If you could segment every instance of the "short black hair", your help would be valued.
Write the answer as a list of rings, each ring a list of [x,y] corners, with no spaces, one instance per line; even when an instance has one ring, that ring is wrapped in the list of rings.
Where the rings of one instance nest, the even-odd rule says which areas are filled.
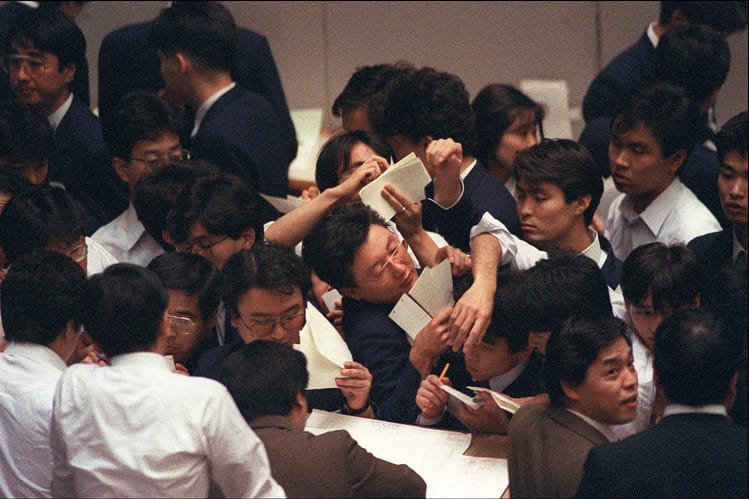
[[[483,338],[484,342],[494,345],[498,339],[504,338],[507,342],[510,353],[516,353],[525,349],[528,345],[530,331],[514,312],[518,302],[522,295],[522,287],[523,273],[519,271],[510,271],[500,268],[495,295],[491,319]]]
[[[164,100],[153,94],[143,91],[127,93],[121,98],[113,112],[111,121],[117,125],[106,129],[106,140],[112,155],[129,161],[133,150],[137,143],[144,140],[155,141],[159,140],[164,133],[169,132],[173,133],[179,137],[179,130],[178,117],[175,109]]]
[[[187,241],[191,227],[199,221],[208,233],[216,235],[227,235],[233,239],[238,239],[246,228],[252,228],[255,233],[255,238],[258,242],[264,238],[264,228],[260,211],[260,204],[257,192],[234,175],[222,174],[198,177],[184,189],[177,198],[174,206],[167,219],[167,230],[175,243],[181,244]]]
[[[304,354],[288,346],[275,341],[259,339],[245,345],[225,359],[222,366],[222,380],[234,400],[242,415],[248,422],[260,416],[269,415],[288,416],[297,401],[297,394],[304,394],[308,383],[307,361]]]
[[[230,257],[221,272],[220,293],[225,306],[234,316],[238,315],[237,304],[242,295],[254,288],[274,290],[287,295],[292,295],[296,286],[300,289],[302,298],[306,297],[311,287],[309,272],[301,258],[296,255],[293,249],[271,242],[258,242],[250,249],[244,249]]]
[[[627,333],[627,326],[623,321],[612,316],[593,317],[589,316],[572,316],[551,333],[546,346],[546,355],[543,370],[543,374],[551,405],[555,407],[564,407],[566,399],[561,383],[565,382],[572,386],[577,386],[584,382],[589,367],[596,359],[602,350],[612,344],[617,338],[623,337],[631,347],[631,341]]]
[[[661,1],[659,24],[664,25],[668,24],[676,10],[680,10],[690,24],[696,24],[707,25],[719,32],[724,36],[746,29],[747,25],[747,5],[745,1]]]
[[[656,331],[654,347],[654,371],[665,394],[671,402],[692,406],[699,406],[722,403],[729,393],[729,382],[740,366],[743,351],[740,338],[728,332],[722,322],[703,311],[685,310],[676,312],[662,322]]]
[[[219,292],[219,271],[213,264],[201,256],[193,253],[173,252],[163,254],[157,257],[148,264],[147,268],[156,274],[168,290],[178,290],[190,295],[199,297],[199,304],[202,318],[206,319],[217,310],[220,301]]]
[[[374,128],[385,138],[402,135],[414,143],[418,143],[427,136],[437,139],[451,138],[462,145],[464,155],[472,155],[476,143],[475,120],[465,86],[458,76],[427,67],[401,75],[387,90],[387,94],[384,98],[382,116],[372,117]]]
[[[169,57],[177,52],[183,52],[193,59],[203,68],[214,71],[232,71],[237,41],[237,27],[231,14],[220,2],[208,1],[176,2],[171,6],[162,10],[152,24],[150,36],[155,48]]]
[[[351,271],[356,251],[367,241],[370,225],[380,225],[387,228],[385,221],[372,209],[362,204],[352,204],[337,208],[332,211],[320,221],[304,240],[302,250],[302,256],[309,267],[316,272],[321,279],[337,289],[357,286]]]
[[[742,158],[747,158],[747,143],[749,134],[747,120],[747,110],[733,117],[726,122],[717,134],[715,134],[714,141],[716,145],[718,154],[718,158],[721,163],[723,162],[727,153],[734,151],[740,154]]]
[[[641,305],[651,292],[653,307],[657,312],[665,307],[678,308],[691,305],[700,292],[701,268],[696,254],[690,249],[682,245],[667,246],[662,243],[654,242],[635,248],[626,259],[623,264],[620,284],[624,298],[630,304]]]
[[[586,195],[591,195],[590,205],[583,215],[586,225],[591,224],[603,192],[603,182],[594,159],[585,147],[574,141],[563,139],[551,140],[547,139],[524,151],[518,151],[515,161],[515,178],[524,177],[526,181],[532,185],[543,183],[549,183],[559,187],[564,194],[566,204],[570,203]]]
[[[11,168],[0,168],[0,194],[7,195],[12,197],[33,187],[33,184],[25,177]],[[1,206],[0,211],[2,211]]]
[[[60,253],[48,251],[27,253],[15,260],[1,286],[2,296],[0,303],[3,326],[7,340],[27,342],[44,345],[51,344],[70,322],[77,328],[80,323],[80,295],[86,280],[85,274],[79,265]]]
[[[77,70],[81,70],[86,52],[86,43],[84,35],[78,26],[59,11],[34,9],[23,12],[16,17],[6,39],[6,53],[10,54],[14,52],[11,48],[13,44],[26,48],[34,48],[42,52],[46,52],[54,55],[58,58],[60,65],[59,71],[71,64],[75,64]]]
[[[365,144],[373,149],[377,155],[387,159],[391,154],[390,148],[378,135],[361,130],[357,130],[334,136],[325,143],[320,151],[316,164],[315,177],[316,183],[321,192],[329,188],[337,186],[339,182],[337,172],[342,164],[344,172],[351,167],[350,155],[352,148],[359,143]]]
[[[33,107],[17,99],[7,99],[0,104],[0,157],[9,164],[20,163],[39,163],[47,160],[55,153],[55,142],[54,133],[47,119]]]
[[[13,197],[0,214],[0,244],[6,255],[8,261],[12,262],[21,255],[36,250],[42,250],[51,242],[58,241],[73,243],[85,235],[86,217],[84,208],[63,189],[44,186],[31,188]]]
[[[486,167],[494,159],[497,146],[501,138],[517,118],[524,118],[528,115],[532,116],[541,134],[543,137],[543,121],[545,113],[542,106],[514,87],[506,84],[491,84],[483,88],[476,96],[471,105],[475,116],[477,141],[476,156]]]
[[[725,82],[730,66],[731,55],[728,44],[719,33],[707,26],[690,24],[686,26],[680,26],[668,31],[660,38],[655,53],[654,72],[656,80],[677,85],[687,90],[698,103],[704,102]]]
[[[121,263],[110,266],[101,273],[93,275],[83,288],[81,302],[81,321],[86,331],[108,356],[113,356],[151,348],[156,342],[162,326],[164,313],[168,304],[168,294],[158,277],[151,271],[133,264]]]
[[[668,83],[654,82],[633,90],[619,101],[610,124],[612,135],[625,133],[641,125],[647,128],[660,146],[664,157],[668,157],[683,149],[689,154],[695,144],[696,139],[699,114],[698,107],[694,99],[682,88]]]
[[[357,68],[342,91],[335,99],[331,109],[333,116],[340,117],[346,111],[367,105],[373,97],[384,89],[393,78],[403,73],[414,69],[411,63],[404,61],[400,61],[393,64],[379,64]]]

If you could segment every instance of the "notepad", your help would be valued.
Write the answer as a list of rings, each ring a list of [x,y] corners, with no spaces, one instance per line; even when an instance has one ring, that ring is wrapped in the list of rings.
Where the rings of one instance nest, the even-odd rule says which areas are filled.
[[[307,202],[307,200],[294,196],[288,195],[284,198],[272,196],[260,193],[260,196],[280,212],[285,214],[300,206],[301,206]]]
[[[439,387],[448,394],[449,398],[447,406],[451,413],[455,413],[458,409],[458,405],[462,403],[474,409],[477,409],[482,406],[484,402],[483,399],[472,397],[466,394],[465,394],[454,388],[444,384]]]
[[[424,188],[431,182],[431,178],[423,164],[414,154],[410,154],[391,166],[376,179],[369,183],[358,192],[363,203],[381,215],[385,220],[389,220],[396,214],[396,210],[381,195],[382,188],[387,184],[392,185],[413,202],[425,200],[425,193]]]
[[[300,332],[300,344],[293,345],[295,349],[305,354],[309,376],[308,389],[338,388],[334,379],[342,377],[340,371],[346,361],[353,361],[352,356],[344,340],[328,320],[313,305],[308,304],[306,311],[306,325]]]
[[[514,414],[521,406],[517,403],[505,395],[483,387],[468,386],[467,388],[476,392],[485,392],[489,393],[496,404],[502,409],[510,414]]]

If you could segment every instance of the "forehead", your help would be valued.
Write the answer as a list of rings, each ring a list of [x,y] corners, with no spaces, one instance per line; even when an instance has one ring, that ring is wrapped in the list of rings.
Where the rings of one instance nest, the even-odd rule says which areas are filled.
[[[518,112],[514,118],[512,122],[508,128],[508,131],[516,130],[518,129],[536,125],[536,115],[532,110],[528,109],[523,109]]]
[[[517,187],[526,192],[542,192],[550,196],[562,196],[564,195],[561,189],[557,185],[550,182],[544,182],[530,183],[528,179],[524,176],[521,176],[517,183]]]
[[[628,359],[631,354],[631,347],[622,336],[618,336],[618,337],[599,351],[593,365],[604,366],[613,363]]]
[[[189,230],[188,239],[193,240],[213,236],[222,236],[222,234],[215,234],[208,232],[201,222],[197,221],[191,225]]]
[[[723,163],[726,166],[728,166],[737,173],[742,174],[740,173],[746,174],[748,169],[749,161],[748,157],[744,157],[736,150],[732,150],[727,152],[724,156]]]
[[[56,58],[57,56],[53,53],[40,50],[36,48],[32,40],[28,39],[23,39],[20,43],[13,41],[10,46],[10,54],[16,54],[25,55],[37,57],[52,57]]]
[[[168,308],[171,313],[178,312],[184,313],[186,312],[195,317],[200,317],[200,309],[199,305],[200,297],[198,294],[190,294],[182,290],[174,289],[168,289],[168,298],[169,296]]]
[[[369,146],[361,142],[358,142],[352,146],[350,153],[351,163],[362,162],[376,154],[375,151]]]
[[[299,286],[294,286],[292,293],[288,294],[277,290],[258,287],[252,287],[241,295],[237,303],[237,307],[242,315],[274,315],[281,313],[294,306],[302,306],[303,302],[303,298],[301,290]]]
[[[650,128],[644,122],[639,122],[629,129],[616,132],[615,127],[611,130],[612,138],[616,138],[620,141],[626,144],[643,144],[660,149],[660,145]]]
[[[146,139],[137,141],[134,145],[132,152],[138,152],[147,153],[151,151],[160,152],[165,150],[167,151],[180,146],[179,137],[173,132],[169,130],[164,130],[159,133],[159,135],[153,140]]]

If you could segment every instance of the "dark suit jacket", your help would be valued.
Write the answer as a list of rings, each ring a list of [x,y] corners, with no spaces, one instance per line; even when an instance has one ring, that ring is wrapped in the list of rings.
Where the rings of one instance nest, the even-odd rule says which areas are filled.
[[[540,405],[527,405],[519,409],[510,422],[508,435],[509,449],[508,469],[511,493],[513,497],[570,497],[575,494],[583,473],[583,464],[589,450],[593,447],[610,443],[606,437],[579,417],[563,408],[546,408]]]
[[[749,494],[747,470],[747,430],[736,426],[723,416],[706,414],[680,414],[666,417],[655,427],[616,443],[591,450],[585,464],[585,472],[578,491],[579,497],[745,497]]]
[[[63,184],[71,196],[83,203],[87,210],[89,218],[87,233],[91,233],[100,226],[109,222],[128,207],[129,197],[125,187],[117,177],[111,165],[111,157],[103,137],[99,120],[92,114],[84,103],[74,96],[72,104],[55,131],[56,153],[50,160],[49,179]]]
[[[693,148],[690,155],[678,171],[679,178],[698,198],[712,213],[725,229],[729,224],[721,205],[717,184],[720,166],[716,152],[707,147],[703,144],[712,134],[707,125],[708,114],[704,114],[700,119],[699,131]]]
[[[711,279],[725,266],[732,262],[733,254],[733,227],[731,226],[721,231],[703,235],[696,238],[689,242],[687,246],[695,252],[701,265],[703,278],[703,292],[708,289]]]
[[[102,42],[99,54],[99,89],[98,98],[100,114],[105,127],[109,126],[109,118],[120,97],[137,89],[154,93],[165,87],[160,73],[157,51],[150,42],[149,37],[151,22],[124,26],[108,34]],[[283,141],[283,149],[286,161],[290,162],[297,154],[297,141],[294,126],[290,116],[280,79],[266,37],[247,29],[239,28],[232,78],[246,90],[260,94],[269,101],[280,124]]]
[[[607,284],[610,288],[615,290],[619,285],[623,263],[614,254],[609,241],[602,235],[599,234],[598,238],[601,249],[607,253],[607,257],[601,270],[606,280]]]
[[[426,485],[420,476],[406,465],[396,465],[377,458],[357,444],[348,432],[341,430],[328,432],[317,436],[297,429],[283,416],[260,416],[249,423],[252,428],[265,445],[273,477],[284,489],[288,497],[425,497]]]

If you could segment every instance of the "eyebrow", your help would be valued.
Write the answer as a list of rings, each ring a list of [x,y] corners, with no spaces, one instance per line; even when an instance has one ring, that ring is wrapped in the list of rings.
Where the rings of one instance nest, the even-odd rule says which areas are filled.
[[[371,271],[375,270],[383,264],[388,259],[394,248],[390,249],[392,240],[393,242],[395,238],[388,238],[386,245],[386,255],[383,262],[379,257],[374,263],[367,267],[367,272],[371,274]],[[396,241],[396,244],[400,244],[400,243]]]
[[[282,316],[294,311],[301,309],[303,307],[299,304],[294,304],[281,312],[282,313],[278,314]],[[266,313],[262,312],[251,313],[250,316],[252,318],[258,318],[273,317],[275,314]]]

